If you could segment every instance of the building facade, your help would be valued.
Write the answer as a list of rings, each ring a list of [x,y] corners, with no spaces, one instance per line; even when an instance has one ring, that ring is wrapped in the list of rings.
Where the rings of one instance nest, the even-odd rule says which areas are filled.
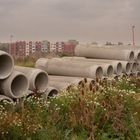
[[[17,41],[9,44],[9,53],[14,57],[24,57],[29,56],[36,53],[36,52],[40,52],[45,53],[49,52],[50,46],[50,41],[49,43],[46,39],[45,41],[28,41],[30,42],[24,41]]]

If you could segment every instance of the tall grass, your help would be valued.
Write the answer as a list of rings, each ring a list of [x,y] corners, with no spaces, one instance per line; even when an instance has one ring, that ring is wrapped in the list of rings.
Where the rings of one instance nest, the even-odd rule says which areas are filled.
[[[32,96],[25,99],[23,107],[19,108],[18,109],[16,104],[13,109],[7,109],[7,102],[0,105],[0,139],[10,140],[12,139],[16,140],[20,139],[47,140],[139,140],[140,130],[140,78],[123,78],[116,80],[100,80],[95,84],[87,83],[86,80],[77,87],[73,86],[69,91],[60,93],[59,95],[48,99],[42,97]]]

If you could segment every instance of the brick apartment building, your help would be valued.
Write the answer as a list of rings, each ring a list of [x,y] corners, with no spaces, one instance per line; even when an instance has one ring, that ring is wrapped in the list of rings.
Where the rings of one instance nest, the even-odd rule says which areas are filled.
[[[20,41],[14,42],[9,44],[9,53],[14,57],[23,57],[30,56],[37,53],[52,53],[57,54],[61,53],[68,54],[74,54],[74,50],[76,46],[78,43],[78,41],[74,40],[70,40],[66,42],[62,42],[50,43],[49,41],[45,40],[43,41],[28,41],[30,42],[24,41]]]
[[[50,52],[57,53],[72,54],[74,54],[74,50],[77,44],[78,46],[79,42],[75,40],[70,40],[66,42],[60,42],[52,43],[50,46]]]
[[[45,53],[49,52],[50,44],[51,43],[46,40],[43,41],[30,41],[28,42],[24,41],[20,41],[14,42],[9,44],[9,53],[14,57],[24,57],[29,56],[37,52],[41,52]]]

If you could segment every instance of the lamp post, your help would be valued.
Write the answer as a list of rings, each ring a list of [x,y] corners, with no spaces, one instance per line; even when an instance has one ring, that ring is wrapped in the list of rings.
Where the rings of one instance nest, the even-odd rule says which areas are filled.
[[[9,52],[11,55],[12,43],[13,35],[10,35],[10,43],[9,48]]]
[[[132,29],[132,36],[133,46],[135,46],[135,31],[134,30],[135,26],[133,24]]]

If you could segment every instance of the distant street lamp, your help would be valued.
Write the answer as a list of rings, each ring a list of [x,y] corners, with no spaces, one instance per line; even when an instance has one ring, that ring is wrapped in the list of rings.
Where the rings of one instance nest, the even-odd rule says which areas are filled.
[[[12,43],[13,35],[10,35],[10,43]]]
[[[13,35],[10,35],[10,43],[9,48],[9,52],[11,55],[12,43]]]
[[[132,34],[133,46],[135,46],[135,29],[134,31],[135,27],[133,24],[132,29]]]

